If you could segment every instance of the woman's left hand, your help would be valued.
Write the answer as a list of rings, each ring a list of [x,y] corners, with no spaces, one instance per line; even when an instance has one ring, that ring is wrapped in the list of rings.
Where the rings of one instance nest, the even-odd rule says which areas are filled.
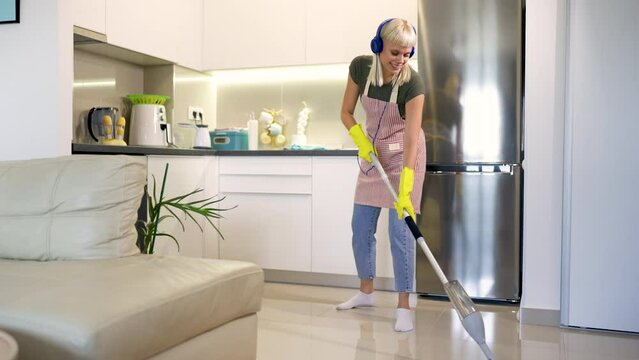
[[[408,167],[403,167],[401,174],[400,181],[398,199],[394,204],[396,210],[398,215],[398,219],[400,220],[404,218],[404,210],[408,212],[411,217],[416,221],[416,218],[413,206],[410,197],[413,188],[414,178],[414,170]]]

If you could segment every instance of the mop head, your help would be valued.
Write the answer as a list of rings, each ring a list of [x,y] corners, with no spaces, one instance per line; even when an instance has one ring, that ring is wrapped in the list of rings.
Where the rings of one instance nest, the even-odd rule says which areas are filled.
[[[488,360],[495,360],[494,355],[487,345],[485,338],[485,332],[483,320],[481,313],[475,309],[474,304],[461,285],[458,281],[454,280],[444,285],[445,290],[448,295],[451,302],[455,308],[464,328],[467,332],[479,346]]]
[[[485,339],[485,332],[484,325],[481,313],[477,312],[474,312],[462,319],[462,324],[468,333],[473,339],[480,347],[488,360],[493,360],[495,359],[494,355],[490,349],[487,345]]]

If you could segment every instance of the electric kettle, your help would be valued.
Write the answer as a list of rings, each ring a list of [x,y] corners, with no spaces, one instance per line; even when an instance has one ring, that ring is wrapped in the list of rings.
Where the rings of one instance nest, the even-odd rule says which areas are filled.
[[[211,149],[211,141],[210,134],[208,129],[208,125],[204,124],[197,124],[196,127],[195,142],[193,148],[198,149]]]

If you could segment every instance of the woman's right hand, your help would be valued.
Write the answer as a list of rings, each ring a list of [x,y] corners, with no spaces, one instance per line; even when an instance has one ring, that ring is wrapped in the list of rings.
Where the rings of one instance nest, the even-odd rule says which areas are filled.
[[[363,159],[371,163],[372,161],[370,154],[372,151],[376,156],[378,155],[373,145],[364,132],[360,124],[359,123],[349,128],[349,134],[358,148],[358,156]]]

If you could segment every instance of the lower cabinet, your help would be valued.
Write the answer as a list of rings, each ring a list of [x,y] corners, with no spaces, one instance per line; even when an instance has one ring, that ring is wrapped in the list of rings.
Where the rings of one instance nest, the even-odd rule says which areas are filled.
[[[249,261],[267,269],[311,272],[311,213],[312,209],[311,182],[311,157],[266,156],[236,157],[220,157],[220,169],[219,182],[221,195],[226,197],[225,202],[229,205],[237,205],[237,208],[225,213],[221,226],[224,237],[220,242],[220,258]]]
[[[310,226],[311,200],[310,194],[234,193],[226,192],[222,194],[226,196],[229,204],[235,204],[239,206],[226,214],[222,227],[224,239],[220,241],[220,253],[222,258],[249,261],[253,262],[264,268],[269,269],[299,271],[311,271],[310,262],[311,251],[309,239],[311,232]]]
[[[224,239],[202,218],[196,217],[204,232],[188,218],[183,220],[185,232],[175,219],[167,219],[161,224],[160,230],[174,235],[180,243],[179,255],[197,257],[232,259],[253,262],[265,269],[348,275],[357,275],[351,245],[351,221],[357,177],[360,170],[355,156],[163,156],[149,155],[148,160],[149,191],[153,191],[153,176],[159,193],[165,165],[169,164],[165,196],[171,197],[187,193],[197,188],[205,189],[198,198],[214,196],[225,197],[219,207],[233,209],[219,213],[224,216],[216,222]],[[388,210],[382,210],[377,229],[377,277],[393,278],[392,260],[388,234]],[[169,238],[163,237],[157,240],[155,254],[178,255],[177,245]]]
[[[356,156],[272,156],[228,157],[219,157],[219,189],[228,206],[238,205],[235,209],[224,213],[221,228],[225,239],[220,241],[220,258],[252,261],[265,269],[348,275],[357,275],[351,247],[351,220],[355,188],[359,169]],[[377,277],[393,277],[392,262],[388,237],[388,210],[383,210],[378,223],[377,238]]]
[[[360,170],[356,157],[313,157],[313,189],[312,222],[313,226],[312,241],[312,272],[349,275],[357,275],[351,244],[352,235],[351,222],[357,178]],[[382,210],[378,223],[376,236],[377,242],[377,249],[376,268],[378,277],[393,277],[392,260],[390,249],[388,233],[388,210]]]
[[[193,196],[193,199],[200,199],[209,197],[217,194],[217,157],[209,156],[162,156],[148,155],[148,192],[153,193],[153,185],[155,177],[157,197],[160,192],[165,165],[169,163],[164,198],[183,195],[199,188],[205,190]],[[176,211],[185,226],[184,232],[178,221],[174,219],[166,219],[160,224],[159,231],[171,234],[178,240],[180,247],[179,254],[177,246],[173,240],[167,237],[160,237],[156,239],[155,253],[165,255],[178,255],[198,257],[218,258],[218,236],[216,231],[210,226],[206,220],[196,215],[194,216],[203,231],[189,218],[185,218],[183,213]],[[159,215],[168,214],[163,212]],[[219,226],[219,221],[215,224]],[[222,206],[226,205],[223,201]]]

